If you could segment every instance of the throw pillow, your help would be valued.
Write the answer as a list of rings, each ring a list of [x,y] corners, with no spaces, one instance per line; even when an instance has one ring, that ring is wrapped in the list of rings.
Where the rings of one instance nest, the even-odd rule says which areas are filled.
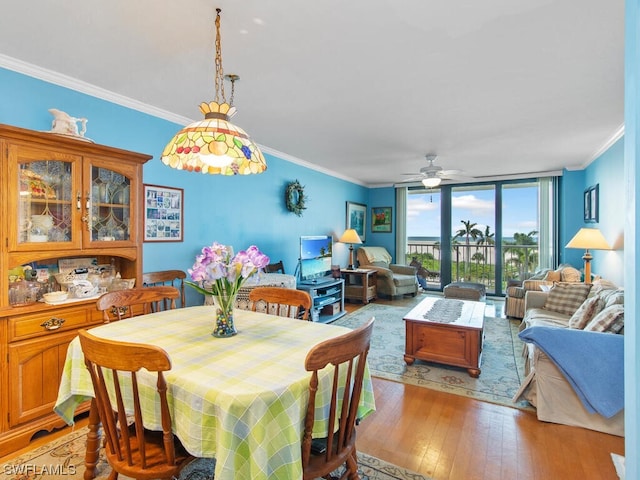
[[[606,308],[594,317],[584,329],[587,331],[604,332],[619,333],[624,326],[624,305],[617,304]]]
[[[548,310],[571,316],[580,306],[584,302],[588,295],[591,285],[582,283],[556,283],[550,291],[547,297],[544,308]]]
[[[614,290],[608,290],[604,292],[600,293],[600,297],[605,301],[605,308],[613,305],[620,304],[624,304],[624,290],[620,289]]]
[[[546,268],[535,272],[532,276],[528,277],[529,280],[543,280],[545,276],[550,270],[551,269]]]
[[[580,282],[581,278],[581,274],[580,271],[573,267],[566,267],[561,270],[561,282]]]
[[[560,282],[561,280],[561,273],[558,271],[548,271],[544,278],[545,281],[554,282]]]
[[[585,300],[575,312],[569,320],[569,328],[582,329],[599,313],[604,309],[604,302],[599,296],[593,296]]]
[[[591,292],[594,294],[598,294],[604,291],[609,290],[615,290],[618,288],[616,284],[607,280],[601,279],[597,279],[592,282],[592,288]]]

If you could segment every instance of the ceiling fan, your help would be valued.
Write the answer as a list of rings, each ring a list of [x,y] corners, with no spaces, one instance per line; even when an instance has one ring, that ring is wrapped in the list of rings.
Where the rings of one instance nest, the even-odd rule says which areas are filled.
[[[442,166],[434,164],[438,157],[436,154],[427,154],[425,157],[428,163],[428,165],[420,169],[419,173],[404,174],[407,175],[411,175],[413,176],[405,181],[413,181],[420,180],[426,188],[431,188],[437,187],[444,180],[463,180],[471,177],[464,176],[462,170],[444,170]]]

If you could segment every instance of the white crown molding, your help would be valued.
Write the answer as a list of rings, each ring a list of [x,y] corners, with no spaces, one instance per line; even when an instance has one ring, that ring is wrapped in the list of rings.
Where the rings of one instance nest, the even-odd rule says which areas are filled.
[[[4,55],[0,53],[0,67],[54,84],[128,108],[181,125],[187,125],[193,122],[194,120],[152,106],[128,97],[110,91],[57,72],[45,69],[29,63]],[[259,144],[261,150],[286,161],[341,179],[360,185],[366,186],[362,181],[348,177],[269,147]]]
[[[605,144],[601,148],[595,152],[589,160],[584,167],[585,168],[607,151],[614,143],[624,136],[625,131],[625,127],[624,123],[618,127],[618,128]]]
[[[194,121],[187,118],[152,106],[82,81],[55,71],[48,70],[20,60],[0,54],[0,67],[10,70],[82,93],[91,96],[144,113],[179,124],[186,125]]]
[[[181,125],[187,125],[194,120],[150,105],[79,80],[72,77],[25,62],[0,53],[0,67],[51,83],[128,108]],[[407,186],[411,184],[381,184],[369,185],[361,181],[319,166],[272,148],[259,144],[262,151],[284,160],[324,174],[370,188],[380,188],[394,186]],[[567,167],[567,170],[584,169],[600,156],[618,140],[624,135],[624,123],[618,129],[606,143],[597,151],[592,156],[584,165],[573,167]],[[534,176],[541,176],[550,172],[535,172],[514,176],[508,176],[512,178],[530,178]],[[482,180],[495,180],[506,179],[505,177],[494,177]]]
[[[261,151],[277,157],[284,160],[324,174],[363,186],[369,186],[360,180],[352,178],[319,166],[293,156],[260,144],[258,144]]]

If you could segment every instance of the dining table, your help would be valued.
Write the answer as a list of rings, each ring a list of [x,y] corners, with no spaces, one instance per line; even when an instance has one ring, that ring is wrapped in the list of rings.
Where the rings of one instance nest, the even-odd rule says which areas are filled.
[[[143,315],[101,325],[91,329],[92,335],[107,339],[156,345],[164,349],[171,359],[172,368],[165,375],[174,433],[189,453],[196,457],[215,458],[215,480],[302,479],[301,444],[311,374],[304,367],[307,352],[318,343],[351,331],[341,326],[304,321],[237,309],[233,312],[238,334],[227,338],[212,337],[215,313],[212,306],[195,306]],[[100,440],[98,415],[95,411],[94,391],[77,336],[69,345],[54,410],[71,426],[74,422],[75,409],[84,402],[92,400],[88,434],[85,479],[93,478]],[[145,426],[161,431],[159,404],[156,393],[155,375],[142,370],[139,381]],[[314,433],[326,432],[333,371],[327,368],[320,373],[318,394],[316,399]],[[362,419],[376,409],[370,372],[367,366],[357,417]]]

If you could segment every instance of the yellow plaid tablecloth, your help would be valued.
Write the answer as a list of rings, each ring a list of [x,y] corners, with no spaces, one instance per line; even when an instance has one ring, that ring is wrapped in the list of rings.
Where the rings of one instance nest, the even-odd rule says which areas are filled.
[[[211,306],[199,306],[140,316],[93,328],[90,332],[99,337],[132,342],[148,343],[162,347],[171,357],[172,371],[166,372],[170,405],[175,433],[189,452],[196,457],[216,457],[215,480],[234,479],[301,479],[301,435],[308,396],[309,373],[304,368],[304,360],[312,345],[350,331],[342,327],[288,319],[236,309],[234,318],[239,335],[222,339],[212,337],[213,314]],[[93,396],[91,381],[85,366],[79,342],[76,337],[69,346],[55,410],[68,424],[72,424],[76,406]],[[146,400],[143,405],[145,422],[160,430],[159,413],[155,399],[155,380],[150,374],[141,394]],[[330,380],[327,375],[321,382],[316,409],[316,427],[321,433],[326,419],[324,404],[329,400]],[[372,382],[367,369],[359,413],[361,419],[375,410]]]

